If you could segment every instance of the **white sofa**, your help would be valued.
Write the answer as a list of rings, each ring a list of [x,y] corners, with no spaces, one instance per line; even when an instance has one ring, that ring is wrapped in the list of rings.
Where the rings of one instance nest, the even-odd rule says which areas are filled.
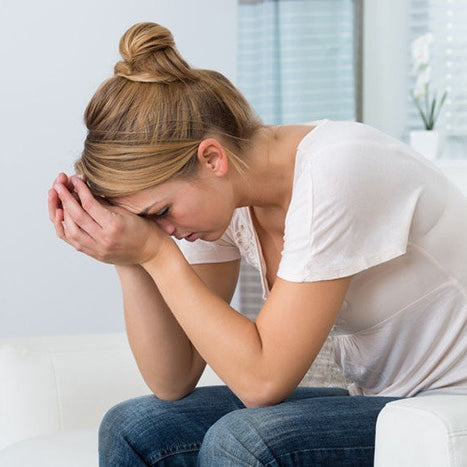
[[[97,432],[100,421],[107,410],[118,402],[150,392],[139,374],[124,334],[107,335],[68,336],[0,339],[0,467],[97,467]],[[437,396],[433,395],[389,403],[378,418],[375,463],[376,467],[467,467],[467,396]],[[200,385],[223,384],[209,367],[200,381]]]

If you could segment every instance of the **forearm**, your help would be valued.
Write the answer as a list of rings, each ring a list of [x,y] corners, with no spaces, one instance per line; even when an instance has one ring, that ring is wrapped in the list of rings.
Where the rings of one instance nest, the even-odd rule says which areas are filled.
[[[165,399],[175,399],[184,395],[194,387],[204,366],[203,361],[170,311],[150,275],[141,266],[116,266],[121,283],[123,295],[125,323],[129,342],[139,368],[147,384],[156,395]]]
[[[242,398],[242,394],[251,393],[252,388],[257,391],[261,389],[267,364],[264,360],[261,340],[256,324],[240,314],[210,290],[192,270],[181,254],[168,245],[164,257],[144,264],[144,266],[156,283],[172,313],[201,355],[234,392]]]

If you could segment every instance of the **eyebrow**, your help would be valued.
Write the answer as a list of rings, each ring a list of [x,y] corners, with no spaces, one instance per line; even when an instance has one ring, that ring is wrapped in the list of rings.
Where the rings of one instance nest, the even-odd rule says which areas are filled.
[[[158,204],[159,201],[157,201],[155,202],[146,208],[140,212],[136,214],[141,217],[145,217],[151,209],[151,208],[157,204]]]

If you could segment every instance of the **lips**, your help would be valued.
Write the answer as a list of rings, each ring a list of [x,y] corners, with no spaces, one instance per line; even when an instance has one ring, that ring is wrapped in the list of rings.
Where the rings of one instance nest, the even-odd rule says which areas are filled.
[[[189,242],[193,242],[199,238],[197,234],[196,233],[192,233],[187,236],[183,238]]]

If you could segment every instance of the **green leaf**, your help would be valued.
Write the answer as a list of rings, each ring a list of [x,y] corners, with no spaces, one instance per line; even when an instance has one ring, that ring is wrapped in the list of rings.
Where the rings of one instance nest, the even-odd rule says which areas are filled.
[[[429,129],[427,126],[427,122],[424,111],[423,111],[418,99],[414,99],[416,106],[423,121],[425,129]]]
[[[444,92],[439,102],[437,111],[433,116],[433,128],[439,116],[441,110],[445,102],[447,95],[447,91],[444,91]]]

